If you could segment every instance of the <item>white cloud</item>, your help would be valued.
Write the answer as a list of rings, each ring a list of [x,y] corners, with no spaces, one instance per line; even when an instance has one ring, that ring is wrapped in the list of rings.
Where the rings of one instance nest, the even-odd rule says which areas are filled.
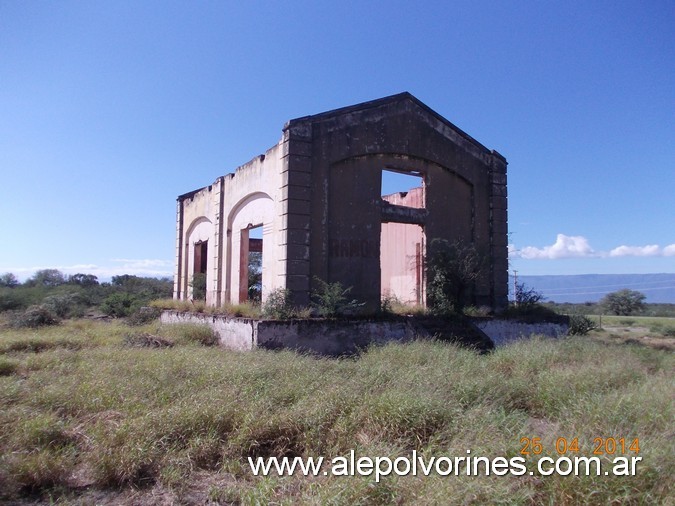
[[[564,234],[557,234],[555,243],[541,248],[530,246],[519,249],[513,244],[508,244],[508,253],[510,258],[537,259],[550,259],[594,257],[598,258],[609,257],[666,257],[675,256],[675,244],[671,244],[662,248],[656,244],[641,246],[632,246],[622,245],[614,248],[608,252],[593,250],[586,238],[582,236],[568,236]]]
[[[510,252],[514,251],[514,256],[526,259],[555,259],[568,258],[591,257],[596,255],[585,237],[581,236],[568,236],[564,234],[558,234],[554,244],[540,248],[528,246],[519,250],[509,248]]]
[[[657,245],[635,246],[627,246],[623,245],[613,249],[609,252],[609,256],[612,257],[635,256],[639,257],[650,256],[659,256],[661,253],[661,248]]]

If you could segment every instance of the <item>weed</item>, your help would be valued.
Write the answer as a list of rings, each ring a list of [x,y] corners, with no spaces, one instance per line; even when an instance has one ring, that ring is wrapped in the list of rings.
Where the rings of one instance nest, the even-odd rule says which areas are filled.
[[[359,302],[355,299],[350,300],[349,295],[351,291],[352,287],[345,288],[340,282],[328,283],[315,276],[314,281],[317,287],[312,293],[312,298],[314,299],[313,306],[319,315],[325,317],[333,317],[342,314],[353,314],[365,305]]]
[[[290,300],[290,292],[286,289],[278,288],[269,293],[262,307],[262,314],[269,318],[283,320],[293,318],[295,314],[293,305]]]
[[[22,312],[14,313],[11,318],[11,326],[15,328],[37,328],[43,326],[54,325],[58,323],[58,317],[50,311],[48,307],[41,305],[34,305]]]
[[[568,335],[587,335],[591,331],[597,329],[597,324],[591,319],[584,315],[571,315],[569,320],[569,324]]]

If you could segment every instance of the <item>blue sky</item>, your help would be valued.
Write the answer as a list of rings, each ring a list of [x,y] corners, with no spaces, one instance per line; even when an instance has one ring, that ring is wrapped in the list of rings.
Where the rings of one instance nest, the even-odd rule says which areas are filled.
[[[512,267],[524,274],[562,274],[675,272],[675,3],[666,1],[523,2],[519,1],[395,2],[63,1],[59,2],[0,0],[0,272],[13,272],[23,280],[39,267],[97,274],[102,279],[116,274],[171,275],[173,269],[176,195],[207,185],[277,143],[286,120],[405,91],[409,92],[487,146],[500,152],[509,160],[509,221]]]

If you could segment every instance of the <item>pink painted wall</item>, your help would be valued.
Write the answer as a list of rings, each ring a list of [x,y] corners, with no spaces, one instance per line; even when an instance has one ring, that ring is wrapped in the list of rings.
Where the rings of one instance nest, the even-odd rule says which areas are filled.
[[[394,296],[403,303],[412,305],[424,303],[424,265],[425,241],[423,229],[420,225],[396,223],[382,223],[381,234],[380,264],[381,268],[381,292],[383,297]],[[404,192],[381,197],[391,204],[417,208],[424,208],[424,189],[420,187]]]

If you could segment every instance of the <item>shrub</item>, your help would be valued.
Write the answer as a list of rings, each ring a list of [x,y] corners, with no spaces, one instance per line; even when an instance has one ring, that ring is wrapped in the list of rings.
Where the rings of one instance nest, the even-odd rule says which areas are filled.
[[[114,293],[105,298],[100,307],[101,311],[109,316],[118,317],[125,317],[130,315],[139,309],[141,305],[140,301],[134,296],[128,293]]]
[[[571,315],[569,321],[569,326],[568,335],[586,335],[591,331],[597,328],[597,324],[591,319],[584,315]]]
[[[190,284],[192,288],[192,298],[195,300],[206,300],[206,289],[207,288],[206,275],[205,273],[195,273],[192,277]]]
[[[427,273],[428,285],[427,302],[431,313],[441,315],[461,312],[463,308],[471,299],[470,293],[474,283],[482,271],[484,262],[474,246],[460,241],[451,242],[437,238],[432,240],[429,246],[430,252],[427,263]]]
[[[355,312],[365,304],[353,299],[349,299],[348,295],[353,287],[344,288],[340,282],[328,283],[317,277],[313,278],[318,288],[312,292],[313,306],[320,316],[331,317],[341,314],[350,314]]]
[[[533,306],[542,302],[545,298],[542,293],[536,291],[532,288],[528,288],[524,283],[516,283],[515,290],[515,302],[517,306],[524,306],[529,307]]]
[[[47,296],[43,301],[42,305],[48,309],[54,314],[60,318],[65,318],[69,316],[81,316],[84,311],[84,302],[82,296],[77,292],[68,292],[66,293],[56,294]]]
[[[34,305],[22,312],[15,313],[11,318],[11,326],[17,328],[35,328],[50,325],[58,324],[58,319],[47,307],[40,305]]]
[[[13,289],[0,287],[0,312],[4,311],[15,310],[21,308],[23,304],[23,302],[17,290]]]
[[[290,293],[288,289],[278,288],[269,293],[262,307],[262,312],[264,316],[274,319],[289,319],[294,317],[295,312],[292,304],[290,300]]]
[[[131,314],[127,319],[127,323],[132,326],[137,326],[144,325],[151,322],[159,317],[161,313],[161,309],[154,307],[144,307],[146,306],[140,308],[136,311]]]

